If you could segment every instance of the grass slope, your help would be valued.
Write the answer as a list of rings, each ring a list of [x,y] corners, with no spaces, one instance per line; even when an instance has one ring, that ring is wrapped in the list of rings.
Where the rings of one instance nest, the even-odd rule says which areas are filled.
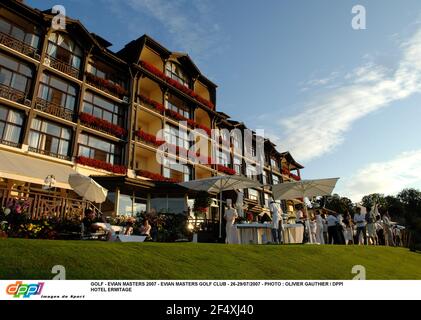
[[[5,239],[0,241],[0,279],[52,279],[51,268],[55,265],[65,265],[67,279],[222,279],[227,280],[248,279],[352,279],[351,269],[355,265],[362,265],[366,267],[367,279],[421,279],[421,255],[402,248],[348,246],[327,246],[305,245],[277,246],[232,246],[216,244],[172,243],[118,243],[70,241],[58,241]]]

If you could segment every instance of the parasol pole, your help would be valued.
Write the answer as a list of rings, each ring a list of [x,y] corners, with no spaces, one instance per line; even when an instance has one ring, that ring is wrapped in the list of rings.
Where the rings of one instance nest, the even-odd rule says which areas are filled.
[[[220,195],[219,212],[219,237],[221,240],[222,236],[222,191],[220,191]]]

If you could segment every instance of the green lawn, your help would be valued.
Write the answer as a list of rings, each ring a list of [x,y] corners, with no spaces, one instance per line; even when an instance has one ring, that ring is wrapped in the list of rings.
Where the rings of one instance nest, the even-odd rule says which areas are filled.
[[[224,279],[228,280],[249,279],[352,279],[351,269],[355,265],[362,265],[366,267],[368,279],[421,279],[421,255],[402,248],[300,245],[284,246],[232,246],[216,244],[170,243],[114,243],[82,241],[59,241],[4,239],[0,241],[0,279],[52,279],[51,268],[55,265],[65,265],[67,279]]]

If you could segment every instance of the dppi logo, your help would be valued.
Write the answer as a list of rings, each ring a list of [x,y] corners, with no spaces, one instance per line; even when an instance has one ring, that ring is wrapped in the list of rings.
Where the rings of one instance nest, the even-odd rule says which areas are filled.
[[[37,284],[22,284],[22,281],[18,281],[14,284],[10,284],[6,289],[6,293],[9,295],[13,295],[16,298],[21,298],[19,297],[27,298],[31,297],[33,295],[40,295],[42,291],[44,284],[44,282],[40,282]]]

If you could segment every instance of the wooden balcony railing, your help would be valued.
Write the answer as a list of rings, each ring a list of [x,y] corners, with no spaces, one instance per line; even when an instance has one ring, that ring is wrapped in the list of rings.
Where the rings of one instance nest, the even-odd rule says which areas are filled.
[[[44,61],[44,64],[49,66],[62,72],[75,78],[79,78],[79,70],[68,63],[55,58],[51,56],[47,55],[47,56]]]
[[[0,84],[0,97],[3,98],[22,104],[29,106],[31,105],[31,101],[27,99],[27,97],[26,93],[22,92],[11,87],[6,86],[2,84]]]
[[[49,102],[40,98],[36,99],[35,109],[42,111],[61,118],[71,121],[73,121],[74,114],[73,110],[68,109],[51,102]]]
[[[24,54],[33,58],[37,60],[40,60],[39,50],[5,33],[1,32],[0,33],[0,43],[8,47]]]
[[[38,153],[44,155],[53,157],[64,160],[70,160],[70,157],[68,156],[63,155],[51,152],[47,150],[40,149],[31,147],[29,147],[28,150],[32,152]]]
[[[37,220],[41,219],[50,218],[68,219],[78,217],[82,218],[86,207],[91,209],[96,213],[100,212],[93,204],[88,201],[63,197],[57,196],[53,194],[49,195],[48,191],[42,193],[12,189],[0,188],[0,198],[1,206],[5,207],[14,200],[24,201],[29,204],[28,213],[31,219]]]

